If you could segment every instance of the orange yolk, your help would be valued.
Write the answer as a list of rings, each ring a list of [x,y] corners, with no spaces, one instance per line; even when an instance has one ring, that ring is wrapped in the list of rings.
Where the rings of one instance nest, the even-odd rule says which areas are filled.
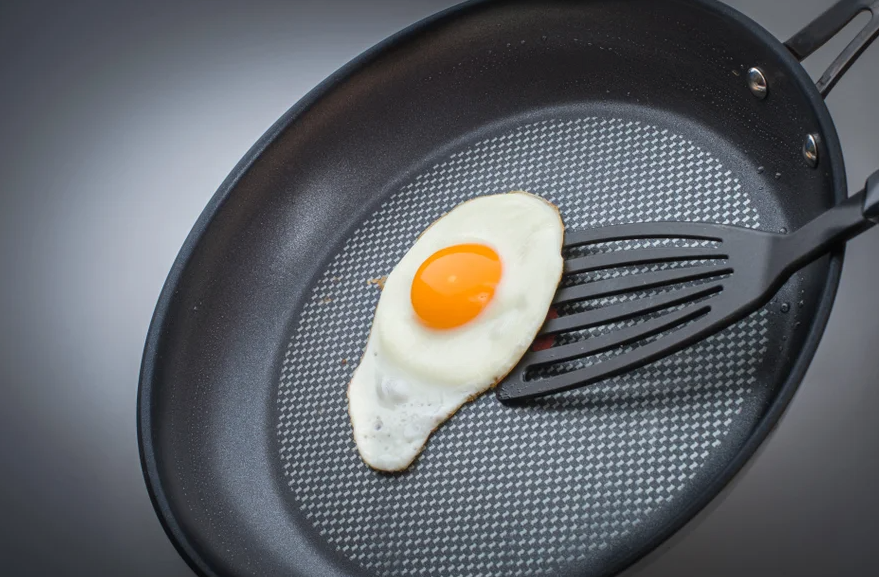
[[[475,318],[491,301],[503,273],[499,256],[492,248],[478,244],[462,244],[445,248],[433,254],[419,268],[412,283],[411,300],[415,312],[424,324],[435,329],[449,329],[461,326]]]

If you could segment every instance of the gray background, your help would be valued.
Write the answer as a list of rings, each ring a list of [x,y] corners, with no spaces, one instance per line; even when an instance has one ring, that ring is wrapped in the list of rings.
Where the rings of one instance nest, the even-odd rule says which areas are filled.
[[[0,4],[0,426],[0,574],[14,576],[192,576],[156,521],[144,487],[137,455],[134,414],[140,354],[151,313],[170,265],[198,214],[229,170],[270,124],[307,91],[348,60],[391,33],[454,2],[436,0],[280,2],[42,1]],[[630,577],[766,575],[865,575],[879,572],[879,435],[875,416],[879,408],[879,316],[874,303],[879,279],[879,229],[851,242],[835,310],[813,365],[781,425],[738,480],[700,518],[629,573]],[[879,165],[879,115],[874,113],[879,86],[879,44],[864,55],[827,99],[843,143],[852,189]],[[784,40],[830,4],[830,0],[735,0],[731,3]],[[806,63],[816,77],[846,42],[841,36]]]

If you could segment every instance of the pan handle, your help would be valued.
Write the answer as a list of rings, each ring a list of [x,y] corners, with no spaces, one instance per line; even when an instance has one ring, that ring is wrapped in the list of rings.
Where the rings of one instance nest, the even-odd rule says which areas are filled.
[[[826,97],[842,76],[879,34],[879,0],[840,0],[799,32],[785,42],[785,46],[801,61],[817,50],[862,12],[868,11],[872,14],[872,18],[829,67],[815,85],[822,96]]]

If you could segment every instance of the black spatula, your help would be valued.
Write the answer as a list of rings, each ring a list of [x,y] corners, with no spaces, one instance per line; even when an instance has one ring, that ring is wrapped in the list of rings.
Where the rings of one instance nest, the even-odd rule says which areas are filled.
[[[665,269],[624,275],[561,288],[555,296],[554,306],[562,308],[580,302],[660,288],[647,296],[548,319],[539,336],[545,338],[645,317],[642,321],[573,342],[530,351],[496,390],[499,400],[508,401],[537,397],[577,388],[639,368],[678,351],[725,328],[762,307],[792,274],[839,244],[872,227],[879,219],[879,171],[870,176],[864,189],[790,234],[778,234],[733,226],[703,223],[671,222],[632,223],[566,233],[565,249],[644,239],[678,239],[709,246],[660,247],[624,249],[566,259],[564,276],[665,262],[676,265]],[[591,364],[571,369],[571,362],[595,360]],[[698,263],[687,266],[676,266],[689,261]],[[558,365],[559,370],[545,370]]]

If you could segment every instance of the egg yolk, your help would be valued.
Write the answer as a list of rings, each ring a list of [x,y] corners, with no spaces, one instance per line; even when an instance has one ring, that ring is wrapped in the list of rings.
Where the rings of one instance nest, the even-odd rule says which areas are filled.
[[[442,249],[425,260],[416,273],[411,287],[411,301],[416,314],[426,326],[436,329],[449,329],[461,326],[478,316],[491,301],[502,274],[502,265],[498,255],[492,248],[478,244],[461,244]]]

